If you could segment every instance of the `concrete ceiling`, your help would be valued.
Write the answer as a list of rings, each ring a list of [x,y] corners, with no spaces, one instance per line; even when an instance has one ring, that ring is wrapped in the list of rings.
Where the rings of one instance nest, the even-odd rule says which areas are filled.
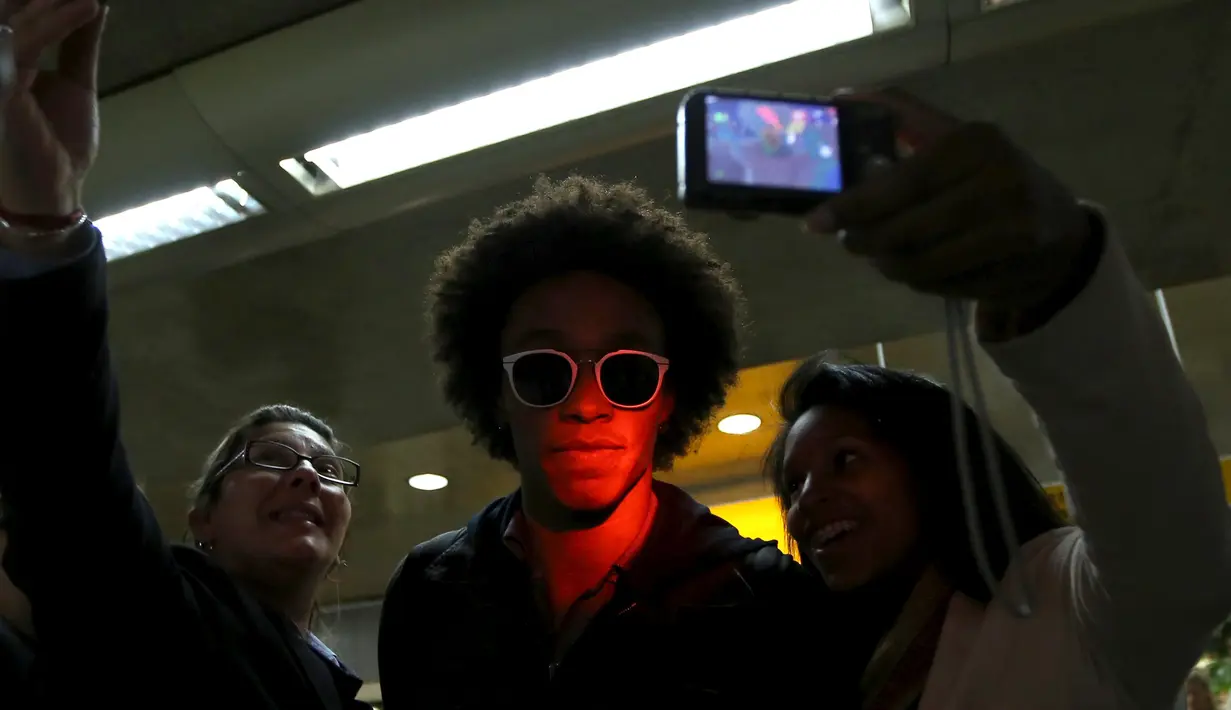
[[[111,0],[104,49],[105,62],[100,71],[100,90],[105,95],[151,80],[193,61],[345,5],[354,0],[261,0],[255,3],[236,0]]]
[[[338,236],[207,271],[170,279],[121,280],[113,299],[113,346],[125,401],[125,433],[137,469],[171,533],[182,530],[183,488],[228,421],[259,404],[290,399],[327,416],[354,445],[365,467],[342,598],[377,596],[393,564],[413,543],[459,523],[488,500],[513,488],[516,478],[475,451],[438,395],[422,338],[422,294],[435,254],[455,242],[468,221],[527,191],[532,176],[525,173],[404,209]],[[1151,286],[1182,285],[1231,273],[1231,243],[1216,236],[1231,233],[1231,214],[1224,207],[1231,185],[1226,117],[1231,109],[1231,31],[1226,0],[1201,0],[972,60],[904,79],[901,84],[964,116],[996,120],[1081,193],[1108,206],[1142,275]],[[754,326],[745,355],[747,366],[790,360],[820,349],[838,348],[857,360],[875,360],[875,342],[884,342],[888,363],[941,374],[938,304],[885,284],[868,269],[786,221],[735,222],[716,214],[689,215],[734,266],[750,299]],[[553,170],[636,180],[669,203],[673,189],[673,144],[669,138],[653,137],[566,162]],[[763,439],[751,437],[740,443],[707,441],[696,459],[671,476],[692,488],[719,497],[758,490],[749,486]],[[990,383],[999,422],[1045,477],[1055,476],[1027,410],[1005,382]],[[750,371],[731,411],[766,410],[783,368]],[[454,483],[429,495],[408,489],[405,478],[418,472],[444,472]],[[1202,300],[1183,309],[1207,314],[1189,333],[1208,331],[1221,301]],[[844,82],[842,77],[817,77],[817,91]],[[259,238],[259,220],[246,228],[245,238]]]

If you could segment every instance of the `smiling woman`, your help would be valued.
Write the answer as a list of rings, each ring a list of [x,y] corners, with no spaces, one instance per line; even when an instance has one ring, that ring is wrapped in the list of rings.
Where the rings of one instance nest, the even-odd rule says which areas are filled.
[[[358,482],[359,465],[340,456],[334,433],[319,418],[289,406],[262,407],[230,431],[209,461],[188,518],[197,547],[171,545],[135,480],[119,434],[119,399],[109,353],[106,255],[102,237],[81,211],[81,189],[98,147],[97,68],[105,13],[95,0],[40,0],[0,3],[0,24],[10,25],[19,80],[0,96],[0,109],[6,128],[0,135],[0,332],[24,346],[0,348],[0,377],[5,377],[0,405],[0,494],[11,517],[3,563],[15,585],[29,593],[37,626],[37,698],[17,707],[134,705],[128,689],[140,685],[144,705],[173,696],[178,708],[362,708],[356,694],[362,683],[308,630],[316,588],[336,561],[352,515],[347,490]],[[42,70],[41,57],[60,46],[56,69]]]
[[[311,627],[317,588],[326,574],[340,563],[340,550],[352,514],[347,490],[359,482],[359,464],[336,454],[341,445],[330,426],[310,413],[288,405],[269,405],[250,413],[228,432],[210,456],[200,479],[192,487],[193,506],[188,519],[196,547],[206,552],[240,582],[248,582],[270,606],[283,610],[305,633]]]

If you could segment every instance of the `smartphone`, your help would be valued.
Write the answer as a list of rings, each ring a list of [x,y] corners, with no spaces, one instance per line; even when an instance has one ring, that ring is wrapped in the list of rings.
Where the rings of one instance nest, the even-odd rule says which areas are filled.
[[[779,94],[696,88],[683,98],[678,112],[677,135],[678,196],[686,207],[747,214],[770,213],[802,215],[862,180],[866,172],[897,161],[895,126],[891,113],[878,106]]]

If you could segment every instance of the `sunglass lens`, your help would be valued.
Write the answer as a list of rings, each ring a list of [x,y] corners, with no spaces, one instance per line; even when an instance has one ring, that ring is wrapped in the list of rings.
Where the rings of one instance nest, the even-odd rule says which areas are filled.
[[[571,364],[564,356],[552,353],[531,353],[516,360],[512,368],[511,383],[517,396],[526,403],[532,406],[549,406],[557,404],[567,398],[572,383],[573,373]]]
[[[601,372],[601,383],[604,393],[614,405],[626,407],[639,407],[649,403],[656,393],[659,385],[659,364],[645,354],[621,353],[609,357],[603,361]]]

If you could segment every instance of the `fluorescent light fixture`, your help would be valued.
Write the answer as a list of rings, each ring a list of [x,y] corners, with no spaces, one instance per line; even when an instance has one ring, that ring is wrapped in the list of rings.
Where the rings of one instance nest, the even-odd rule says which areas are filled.
[[[409,478],[408,482],[411,487],[419,490],[428,491],[433,491],[445,488],[448,484],[448,478],[435,474],[419,474]]]
[[[340,188],[346,188],[616,108],[872,35],[874,28],[868,0],[798,0],[592,62],[409,119],[308,152],[303,159]],[[292,158],[281,165],[316,195],[323,190],[305,181],[305,167]]]
[[[265,208],[234,180],[228,179],[211,186],[205,186],[96,220],[95,224],[102,234],[108,260],[115,260],[243,221],[248,218],[265,212]]]
[[[885,31],[908,25],[911,21],[910,0],[869,0],[870,10],[873,22],[877,32]]]
[[[720,432],[732,435],[744,435],[752,432],[758,429],[761,425],[762,421],[759,417],[749,414],[736,414],[724,418],[718,423],[717,427]]]

